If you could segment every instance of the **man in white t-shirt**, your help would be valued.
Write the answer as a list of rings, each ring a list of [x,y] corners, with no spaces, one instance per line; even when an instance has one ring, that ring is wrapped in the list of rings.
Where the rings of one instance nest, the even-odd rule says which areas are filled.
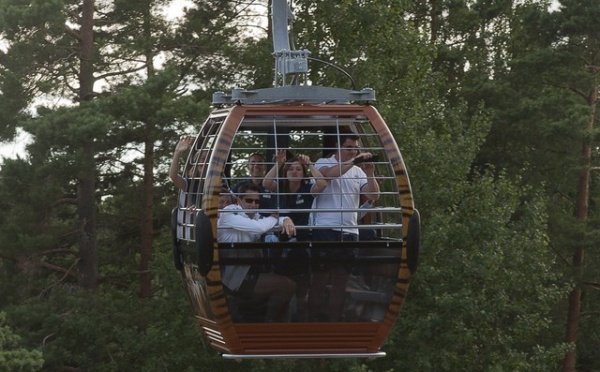
[[[290,301],[296,290],[296,285],[290,278],[263,270],[261,263],[252,265],[222,265],[222,284],[231,292],[234,297],[250,299],[265,299],[267,304],[266,322],[283,322],[289,320],[289,307]],[[275,227],[278,223],[282,226],[282,231],[291,236],[295,235],[295,227],[291,218],[287,217],[276,218],[275,216],[263,217],[254,212],[246,212],[249,210],[258,209],[261,195],[257,186],[252,184],[246,184],[239,187],[237,203],[226,206],[219,214],[217,226],[217,241],[222,242],[258,242],[261,235]],[[219,254],[223,258],[262,258],[262,251],[260,247],[244,249],[222,249]],[[236,309],[230,309],[235,313]]]
[[[312,241],[358,241],[358,235],[357,220],[361,194],[370,201],[376,201],[379,197],[379,186],[374,176],[374,164],[368,161],[373,155],[367,152],[359,154],[359,136],[351,132],[339,133],[338,149],[331,157],[318,159],[315,166],[323,175],[329,184],[322,193],[316,196],[314,205],[313,220],[314,227],[312,237]],[[316,321],[326,320],[337,321],[342,313],[346,287],[350,273],[343,261],[353,258],[355,249],[343,248],[314,250],[313,254],[323,260],[313,268],[313,280],[309,295],[309,320]],[[331,285],[331,292],[327,290],[327,285]],[[319,209],[336,211],[318,211]]]

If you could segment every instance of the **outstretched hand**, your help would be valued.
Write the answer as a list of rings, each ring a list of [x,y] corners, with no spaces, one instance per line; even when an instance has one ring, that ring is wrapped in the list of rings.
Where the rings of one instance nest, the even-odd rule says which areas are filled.
[[[300,163],[304,165],[309,166],[312,164],[310,159],[309,156],[302,154],[301,154],[297,156],[297,157]]]
[[[286,156],[286,150],[284,149],[279,149],[274,156],[274,160],[275,160],[277,164],[284,164],[287,159]]]
[[[182,153],[188,150],[192,145],[194,141],[194,137],[189,135],[185,135],[187,136],[182,136],[176,146],[175,151],[178,152]]]

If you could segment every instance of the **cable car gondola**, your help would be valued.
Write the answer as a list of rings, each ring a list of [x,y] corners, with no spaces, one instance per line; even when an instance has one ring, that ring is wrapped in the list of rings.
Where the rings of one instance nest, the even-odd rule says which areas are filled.
[[[235,88],[230,95],[216,93],[213,98],[214,110],[201,127],[187,161],[188,189],[180,191],[178,206],[173,211],[173,249],[175,265],[181,272],[195,315],[196,322],[214,348],[228,358],[301,357],[376,357],[386,355],[380,349],[397,319],[407,293],[411,276],[416,271],[419,248],[420,223],[405,165],[394,137],[376,109],[369,104],[376,96],[370,88],[357,91],[305,85],[308,68],[308,52],[290,50],[287,29],[291,12],[285,0],[274,0],[272,7],[275,54],[275,87],[250,91]],[[362,216],[358,228],[362,237],[359,241],[319,241],[315,240],[241,243],[217,242],[217,221],[219,214],[231,212],[219,207],[219,196],[223,194],[223,183],[231,185],[244,180],[242,167],[246,158],[257,152],[266,154],[264,166],[275,166],[271,156],[281,150],[310,155],[312,160],[339,151],[339,138],[348,131],[358,135],[361,149],[376,155],[374,176],[379,184],[380,192],[378,201],[367,209],[359,208],[352,210],[319,209],[319,213],[355,213]],[[285,256],[300,251],[308,253],[307,269],[315,270],[328,265],[342,265],[347,275],[341,312],[334,317],[306,318],[298,315],[300,303],[306,299],[294,297],[290,302],[289,321],[270,322],[265,318],[266,304],[259,298],[241,296],[227,289],[222,281],[223,269],[235,266],[259,267],[263,270],[290,270],[300,263]],[[340,230],[344,227],[308,224],[295,229],[310,233],[322,229]],[[290,213],[275,203],[269,208],[258,210],[264,213]],[[333,249],[347,253],[336,257],[320,254]],[[276,200],[284,195],[276,190],[270,195]],[[314,209],[308,208],[294,212],[315,213]],[[279,252],[279,256],[271,257],[273,251]],[[241,253],[232,257],[231,251]]]

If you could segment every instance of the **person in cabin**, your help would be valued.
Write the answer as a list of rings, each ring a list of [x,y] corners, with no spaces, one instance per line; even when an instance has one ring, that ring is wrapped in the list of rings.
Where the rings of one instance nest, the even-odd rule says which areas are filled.
[[[182,176],[179,172],[179,163],[182,156],[190,149],[194,142],[195,137],[187,135],[189,136],[182,136],[176,146],[169,170],[169,176],[175,186],[181,191],[190,192],[191,181],[202,176],[204,166],[206,165],[206,160],[208,156],[208,151],[204,150],[196,150],[194,154],[190,157],[190,162],[186,165],[186,169]]]
[[[268,322],[282,322],[289,321],[289,306],[296,289],[296,285],[290,278],[265,270],[261,263],[249,265],[222,265],[222,282],[231,296],[230,298],[257,300],[266,300],[266,314],[264,320]],[[296,233],[294,223],[290,217],[279,217],[274,214],[265,218],[252,210],[257,209],[261,199],[260,188],[253,184],[240,185],[237,191],[238,198],[237,203],[226,206],[219,214],[217,225],[217,239],[219,243],[229,242],[233,243],[240,242],[250,243],[259,241],[261,235],[279,225],[282,229],[282,233],[293,237]],[[261,259],[264,253],[258,248],[249,248],[247,249],[222,249],[219,253],[221,258],[254,258]],[[239,309],[232,309],[232,314],[235,319]]]
[[[379,185],[374,176],[374,164],[369,162],[373,155],[368,152],[360,153],[358,135],[349,131],[340,132],[336,152],[328,157],[318,159],[315,166],[328,182],[326,189],[316,196],[314,205],[312,242],[359,241],[358,217],[361,195],[373,202],[379,198]],[[347,283],[350,276],[349,262],[355,257],[356,248],[335,248],[315,249],[312,253],[319,263],[312,268],[312,281],[308,299],[309,313],[309,321],[339,320],[342,314]]]
[[[321,193],[328,184],[324,177],[307,155],[298,155],[292,158],[288,161],[286,158],[286,150],[278,150],[275,156],[276,164],[269,171],[264,178],[262,182],[263,187],[276,195],[277,204],[280,209],[302,209],[307,210],[311,208],[313,201],[315,195]],[[305,226],[309,225],[309,212],[304,211],[300,212],[289,212],[281,213],[281,215],[291,217],[294,222],[295,226]],[[297,230],[296,239],[301,241],[310,240],[310,231],[307,229]],[[312,182],[309,174],[309,170],[312,177]]]
[[[237,199],[230,189],[226,187],[222,187],[219,195],[218,208],[220,210],[221,210],[228,206],[237,202]]]
[[[259,188],[261,197],[259,209],[272,209],[273,205],[272,196],[269,190],[263,187],[262,182],[266,173],[266,167],[265,156],[260,153],[255,153],[249,156],[246,164],[249,178],[235,184],[231,189],[233,193],[238,195],[240,186],[252,184]],[[271,213],[262,213],[263,216],[269,216]]]
[[[307,155],[298,155],[287,160],[287,150],[277,150],[275,157],[276,163],[266,175],[262,183],[264,187],[272,192],[277,206],[280,210],[303,209],[299,212],[281,212],[280,216],[289,216],[293,221],[296,227],[301,226],[306,228],[297,230],[295,236],[280,235],[279,241],[310,241],[309,216],[315,195],[322,192],[327,187],[327,182],[319,170],[315,168],[314,164]],[[307,321],[307,300],[310,283],[310,254],[305,248],[291,246],[283,251],[277,251],[269,250],[271,257],[281,260],[274,268],[275,272],[291,277],[297,283],[296,298],[297,305],[294,313],[294,319],[298,321]],[[309,176],[309,171],[312,176],[312,183]]]

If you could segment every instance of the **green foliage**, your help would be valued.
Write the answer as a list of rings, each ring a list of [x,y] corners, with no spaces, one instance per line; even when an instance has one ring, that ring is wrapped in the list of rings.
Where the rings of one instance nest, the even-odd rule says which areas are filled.
[[[18,329],[26,333],[29,343],[42,345],[46,369],[55,370],[73,365],[86,370],[108,371],[121,370],[164,370],[166,365],[170,369],[186,371],[193,365],[200,365],[208,359],[215,358],[215,353],[206,346],[197,328],[189,326],[193,323],[192,315],[181,287],[181,281],[176,271],[172,269],[170,257],[164,256],[171,252],[160,251],[156,259],[160,264],[155,267],[155,280],[160,286],[153,299],[139,300],[135,294],[135,287],[124,291],[115,290],[113,286],[107,286],[96,295],[80,291],[76,287],[65,284],[55,286],[36,298],[32,298],[26,303],[11,309],[11,319]]]
[[[5,260],[5,270],[1,271],[4,276],[3,281],[5,286],[0,304],[4,301],[16,300],[21,296],[31,295],[30,289],[39,287],[38,281],[52,281],[52,277],[47,277],[42,268],[54,265],[70,266],[74,261],[73,255],[75,252],[69,250],[74,241],[73,227],[69,222],[76,210],[68,200],[68,192],[57,179],[59,175],[55,169],[45,168],[22,159],[5,160],[2,169],[3,176],[0,180],[0,204],[4,208],[0,220],[0,236],[3,242],[0,257]],[[24,273],[28,280],[14,275],[19,272]]]
[[[544,232],[544,207],[539,201],[520,207],[517,190],[510,182],[495,180],[488,176],[483,176],[464,189],[460,202],[455,208],[442,213],[438,210],[426,223],[426,233],[423,243],[425,249],[415,285],[411,286],[411,298],[408,302],[396,334],[399,352],[409,356],[401,358],[414,370],[455,370],[465,366],[483,365],[500,370],[551,370],[561,358],[563,349],[557,341],[552,319],[554,306],[567,290],[560,280],[560,276],[552,270],[555,258],[548,249],[548,239]],[[438,350],[434,354],[425,356],[415,345],[428,344],[428,350]],[[516,221],[512,220],[518,208],[523,208],[527,211]],[[429,309],[425,312],[412,312],[417,309]]]
[[[41,351],[37,349],[29,350],[21,346],[21,337],[14,333],[6,323],[6,313],[0,311],[0,369],[7,372],[18,371],[40,371],[44,361]]]
[[[564,295],[575,283],[586,288],[579,346],[580,370],[598,370],[599,365],[598,282],[599,174],[591,175],[589,219],[583,223],[572,218],[582,141],[597,144],[598,130],[585,131],[592,105],[584,99],[594,86],[597,36],[597,2],[562,1],[558,12],[546,12],[547,2],[402,1],[296,1],[295,47],[311,50],[312,56],[340,66],[353,77],[355,88],[371,87],[377,90],[377,106],[393,132],[405,158],[423,223],[421,262],[396,327],[383,349],[389,356],[379,359],[251,360],[240,362],[223,359],[208,346],[195,322],[170,255],[170,210],[176,199],[166,173],[175,142],[182,132],[195,133],[208,112],[211,93],[241,84],[246,87],[270,87],[272,64],[269,36],[254,39],[241,32],[240,10],[224,0],[198,1],[174,24],[157,11],[167,0],[96,2],[95,55],[96,96],[84,103],[76,101],[79,65],[76,36],[79,1],[0,1],[0,31],[9,48],[0,54],[0,139],[9,138],[21,127],[34,137],[24,158],[4,161],[0,172],[0,306],[6,311],[9,327],[0,322],[0,369],[7,369],[5,352],[18,353],[16,370],[77,368],[82,370],[283,371],[428,371],[432,370],[555,371],[567,348],[564,344]],[[78,236],[77,201],[79,177],[92,173],[96,183],[99,292],[83,292],[77,284]],[[139,299],[140,235],[145,193],[143,178],[153,177],[153,259],[150,263],[153,296]],[[314,84],[350,88],[353,82],[336,70],[312,61],[310,77]],[[573,246],[585,246],[587,265],[576,277],[568,268]],[[25,111],[35,98],[43,104],[34,111]],[[92,143],[93,159],[82,151]],[[144,172],[149,163],[153,175]]]
[[[403,149],[415,190],[417,205],[423,217],[423,234],[421,263],[394,334],[384,347],[391,358],[373,362],[376,371],[396,368],[420,371],[470,369],[482,364],[493,370],[550,370],[561,360],[565,348],[559,343],[560,333],[553,326],[554,305],[565,295],[567,289],[553,270],[556,258],[549,250],[544,202],[542,195],[529,188],[517,187],[520,181],[499,173],[495,175],[473,171],[472,165],[488,133],[491,123],[486,111],[481,108],[476,116],[466,103],[449,107],[436,93],[444,81],[420,80],[418,94],[411,98],[399,109],[385,107],[387,119],[392,118],[400,145]],[[535,195],[534,199],[525,203],[520,199],[525,195]],[[546,344],[539,343],[540,338],[551,340]]]

